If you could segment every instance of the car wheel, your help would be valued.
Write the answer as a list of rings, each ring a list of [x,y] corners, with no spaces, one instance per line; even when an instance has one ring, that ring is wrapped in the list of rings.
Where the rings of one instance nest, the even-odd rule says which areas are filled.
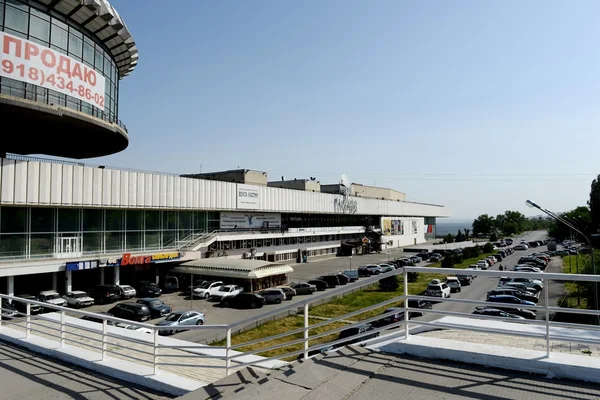
[[[256,307],[256,303],[254,302],[252,302],[250,306],[251,309],[255,309]]]
[[[461,292],[462,290],[462,288],[458,288],[458,292]]]
[[[175,330],[170,330],[169,333],[170,335],[174,335],[175,334]]]
[[[276,300],[275,298],[275,303],[278,304],[282,303],[281,302],[281,299],[277,298]]]
[[[222,304],[223,307],[229,307],[229,303],[230,305],[229,301],[224,301]]]
[[[208,299],[209,297],[209,293],[205,293],[204,296],[205,299]]]
[[[75,308],[79,309],[80,307],[81,309],[81,303],[77,302],[75,305]]]
[[[196,322],[196,325],[201,326],[199,325],[203,325],[204,321],[200,319]]]
[[[380,273],[380,271],[376,271],[375,274],[375,275],[379,275]]]

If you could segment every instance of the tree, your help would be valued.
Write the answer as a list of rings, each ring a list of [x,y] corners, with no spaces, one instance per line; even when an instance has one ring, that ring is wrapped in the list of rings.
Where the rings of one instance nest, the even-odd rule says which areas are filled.
[[[560,214],[560,216],[568,220],[576,228],[586,234],[590,234],[593,233],[593,224],[590,209],[585,206],[579,206],[573,210]],[[571,232],[571,229],[564,224],[557,221],[553,220],[551,225],[548,229],[549,236],[550,236],[558,240],[563,240],[569,238],[573,235],[578,235],[574,232]]]
[[[498,238],[496,234],[494,233],[493,232],[490,236],[490,238],[489,238],[491,242],[495,242],[498,241]]]
[[[452,243],[454,242],[454,238],[452,234],[448,233],[444,238],[443,242],[446,243]]]
[[[469,235],[471,230],[469,229],[464,229],[464,232],[465,240],[469,240]]]
[[[486,253],[490,253],[494,251],[492,243],[488,242],[483,246],[483,252]]]
[[[596,233],[600,227],[600,174],[598,177],[592,181],[588,204],[589,208],[591,223],[592,223],[591,232]]]
[[[443,259],[441,265],[442,268],[453,268],[455,264],[455,262],[454,258],[452,254],[447,254]]]
[[[459,229],[455,238],[456,240],[456,242],[461,242],[465,241],[464,235],[463,234],[461,230]]]
[[[483,214],[478,217],[473,221],[472,225],[473,231],[473,235],[478,236],[486,236],[491,234],[494,228],[494,218],[489,216],[488,214]]]
[[[399,282],[397,278],[397,276],[391,276],[379,280],[379,285],[381,290],[384,291],[395,291],[397,290],[399,286]]]

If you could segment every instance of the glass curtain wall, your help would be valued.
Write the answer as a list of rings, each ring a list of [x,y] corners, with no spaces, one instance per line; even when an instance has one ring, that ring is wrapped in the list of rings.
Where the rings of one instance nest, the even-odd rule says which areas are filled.
[[[89,66],[105,77],[106,85],[105,96],[106,94],[105,109],[100,109],[73,97],[35,85],[7,78],[0,78],[0,93],[7,94],[31,100],[65,106],[111,122],[116,122],[118,118],[118,68],[108,52],[98,43],[93,40],[90,32],[83,32],[83,28],[78,27],[66,17],[54,12],[50,13],[39,4],[39,9],[29,5],[23,0],[0,0],[0,30],[10,34],[39,44],[69,56]]]
[[[61,251],[61,240],[76,238],[75,244],[71,250],[90,255],[134,251],[155,251],[167,248],[174,248],[178,240],[182,240],[194,232],[204,232],[208,226],[214,226],[215,219],[219,216],[219,212],[171,211],[100,209],[80,209],[28,207],[0,207],[0,259],[50,257]]]

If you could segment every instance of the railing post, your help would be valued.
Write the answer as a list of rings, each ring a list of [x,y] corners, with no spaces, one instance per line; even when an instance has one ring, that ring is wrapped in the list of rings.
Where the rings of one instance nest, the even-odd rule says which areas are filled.
[[[159,345],[158,341],[159,337],[159,330],[155,329],[153,333],[154,333],[154,348],[153,367],[153,371],[154,375],[156,375],[158,371],[159,350]]]
[[[31,305],[32,304],[28,303],[26,305],[26,338],[28,338],[30,337],[31,325]]]
[[[102,344],[101,361],[105,361],[106,355],[106,350],[107,346],[106,341],[107,325],[107,321],[105,318],[102,323]]]
[[[309,340],[309,307],[308,303],[304,305],[304,359],[305,361],[308,357]]]
[[[231,344],[231,328],[228,328],[226,332],[226,376],[230,375],[229,374],[230,366],[230,360],[229,356]]]
[[[405,268],[403,270],[404,291],[404,318],[405,340],[408,340],[409,336],[409,321],[410,319],[408,307],[408,274]]]
[[[546,318],[545,325],[546,323],[546,357],[549,358],[550,356],[550,327],[549,322],[550,324],[549,303],[549,294],[548,296],[549,288],[547,282],[543,282],[544,284],[544,291]]]
[[[65,340],[65,331],[64,327],[65,319],[65,310],[61,311],[61,316],[60,335],[61,341],[60,348],[64,348]]]
[[[2,325],[2,316],[3,312],[2,307],[2,302],[3,298],[0,298],[0,328]]]

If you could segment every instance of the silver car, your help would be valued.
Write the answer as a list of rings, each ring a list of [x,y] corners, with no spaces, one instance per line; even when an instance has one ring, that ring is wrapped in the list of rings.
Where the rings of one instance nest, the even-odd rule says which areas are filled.
[[[170,334],[174,334],[180,331],[186,330],[185,328],[189,326],[198,325],[203,325],[205,320],[205,314],[199,312],[193,311],[178,311],[170,314],[163,320],[155,324],[157,325],[155,326],[168,327],[172,328],[159,331],[159,334],[163,335]]]
[[[266,299],[267,304],[268,303],[272,303],[279,304],[286,299],[286,295],[282,289],[272,288],[274,289],[266,289],[259,292],[257,293],[262,296]]]

